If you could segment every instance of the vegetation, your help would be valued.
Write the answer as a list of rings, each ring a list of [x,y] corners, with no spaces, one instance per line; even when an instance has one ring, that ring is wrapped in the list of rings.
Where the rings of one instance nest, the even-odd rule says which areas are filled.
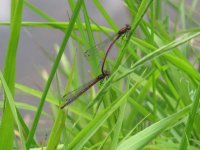
[[[175,149],[200,149],[200,121],[199,100],[200,96],[199,49],[198,37],[200,34],[200,30],[198,20],[200,17],[197,10],[198,0],[191,0],[188,5],[184,0],[177,2],[170,0],[161,1],[157,0],[124,0],[124,4],[130,16],[130,22],[131,30],[128,35],[121,40],[117,40],[117,58],[106,60],[106,67],[111,73],[110,77],[97,85],[98,89],[92,88],[81,96],[72,104],[62,109],[58,108],[66,101],[61,96],[81,85],[85,81],[95,78],[100,72],[99,61],[105,56],[99,51],[90,48],[88,52],[91,57],[87,58],[87,62],[91,67],[91,71],[89,77],[83,77],[84,74],[88,74],[88,70],[83,68],[87,67],[81,62],[84,57],[85,50],[95,45],[97,37],[104,36],[109,37],[120,29],[98,0],[92,0],[93,4],[108,24],[109,28],[96,23],[90,16],[84,1],[80,0],[76,2],[72,0],[68,2],[71,9],[72,15],[69,22],[59,22],[29,2],[20,0],[16,1],[13,0],[11,4],[11,23],[1,22],[0,25],[10,25],[10,37],[6,54],[4,67],[0,72],[1,87],[4,91],[4,97],[1,103],[2,109],[0,132],[0,149],[42,149],[43,146],[47,149],[116,149],[121,150],[132,149],[168,149],[166,150]],[[15,82],[16,66],[18,47],[20,35],[20,31],[23,26],[31,26],[58,29],[63,32],[64,36],[57,51],[57,56],[52,60],[47,60],[53,64],[44,87],[41,91],[32,88]],[[45,144],[39,144],[36,133],[40,131],[38,125],[40,117],[50,117],[53,122],[53,125]],[[16,89],[22,92],[40,99],[40,102],[36,108],[27,103],[18,103],[14,94]],[[45,22],[22,22],[23,10],[23,5],[47,21]],[[31,127],[27,127],[26,123],[20,111],[21,109],[25,109],[29,111],[34,111],[34,118]],[[43,106],[46,102],[50,105],[52,114],[46,113]],[[71,54],[64,54],[67,44],[70,45]],[[64,90],[63,87],[63,77],[67,80]],[[77,53],[80,53],[81,58],[77,60]],[[53,80],[56,84],[56,88],[52,85]],[[72,38],[74,42],[69,42],[69,38]],[[14,134],[15,129],[20,135]],[[101,53],[96,56],[95,53]]]

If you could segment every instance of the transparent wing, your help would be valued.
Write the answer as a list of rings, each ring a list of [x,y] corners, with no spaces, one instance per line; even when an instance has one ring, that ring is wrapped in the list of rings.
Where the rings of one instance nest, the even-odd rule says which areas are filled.
[[[112,40],[115,36],[115,34],[110,37],[106,39],[99,43],[98,43],[90,48],[84,51],[84,54],[86,58],[91,57],[89,56],[93,56],[99,53],[99,51],[103,49],[107,46],[108,46],[108,45]]]
[[[96,80],[96,78],[88,82],[83,84],[83,85],[76,89],[67,93],[63,96],[63,99],[67,101],[68,100],[82,92],[83,90]]]

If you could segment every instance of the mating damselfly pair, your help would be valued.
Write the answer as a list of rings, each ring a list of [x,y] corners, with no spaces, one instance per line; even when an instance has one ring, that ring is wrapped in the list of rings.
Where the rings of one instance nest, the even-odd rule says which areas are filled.
[[[124,35],[125,35],[131,30],[131,26],[127,24],[126,23],[125,27],[121,28],[110,42],[110,43],[107,49],[104,58],[103,56],[103,61],[101,67],[101,74],[99,75],[95,78],[89,82],[83,85],[82,87],[78,88],[78,90],[74,90],[74,92],[70,92],[70,94],[67,94],[62,97],[67,101],[59,108],[63,109],[66,106],[70,104],[80,96],[83,94],[93,86],[100,81],[101,81],[106,78],[106,77],[110,75],[110,74],[105,68],[105,63],[109,53],[111,49],[118,39]]]

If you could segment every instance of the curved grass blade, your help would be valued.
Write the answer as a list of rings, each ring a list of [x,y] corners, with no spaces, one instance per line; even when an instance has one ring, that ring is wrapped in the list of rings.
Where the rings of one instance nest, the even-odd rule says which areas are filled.
[[[14,100],[11,92],[4,78],[2,73],[0,71],[0,79],[4,88],[5,94],[7,98],[9,105],[10,106],[12,115],[17,125],[20,135],[20,139],[22,143],[22,147],[25,148],[26,148],[25,145],[25,139],[23,134],[23,130],[20,123],[18,116],[17,110],[15,106]],[[1,144],[2,148],[4,147],[5,148],[7,147],[7,144],[6,143],[3,144],[6,144],[6,145],[2,145]],[[1,139],[3,135],[1,132]],[[3,141],[6,142],[8,141]],[[7,106],[8,108],[8,105]]]

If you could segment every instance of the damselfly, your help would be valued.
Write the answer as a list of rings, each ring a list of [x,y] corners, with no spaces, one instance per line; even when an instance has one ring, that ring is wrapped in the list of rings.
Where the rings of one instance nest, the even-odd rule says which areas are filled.
[[[106,78],[106,77],[110,75],[109,72],[108,72],[104,70],[104,74],[101,74],[94,79],[89,82],[88,83],[83,85],[82,87],[78,88],[78,90],[76,90],[73,92],[64,96],[63,98],[67,100],[66,101],[60,108],[62,109],[66,106],[70,104],[80,96],[88,90],[93,86],[100,81],[101,81]]]
[[[105,78],[106,77],[110,75],[110,73],[104,69],[104,66],[108,55],[111,49],[114,44],[122,35],[126,35],[131,28],[130,25],[126,24],[125,27],[121,28],[117,33],[114,38],[111,42],[106,51],[106,53],[103,59],[103,62],[101,68],[101,74],[94,79],[89,82],[86,84],[85,84],[77,90],[76,90],[73,92],[69,94],[63,96],[65,97],[62,98],[66,99],[66,103],[65,103],[61,106],[61,110],[62,109],[66,106],[70,104],[80,96],[88,90],[94,85]]]
[[[104,69],[106,68],[104,68],[107,57],[111,49],[118,39],[123,36],[127,35],[131,28],[132,27],[128,24],[126,24],[125,27],[121,28],[117,33],[118,34],[113,35],[112,38],[109,38],[105,40],[101,43],[100,43],[89,49],[85,51],[85,55],[86,57],[90,56],[91,51],[93,50],[93,53],[95,53],[94,49],[101,49],[107,45],[109,43],[110,43],[103,58],[103,61],[101,67],[101,71],[103,75],[104,73]]]

